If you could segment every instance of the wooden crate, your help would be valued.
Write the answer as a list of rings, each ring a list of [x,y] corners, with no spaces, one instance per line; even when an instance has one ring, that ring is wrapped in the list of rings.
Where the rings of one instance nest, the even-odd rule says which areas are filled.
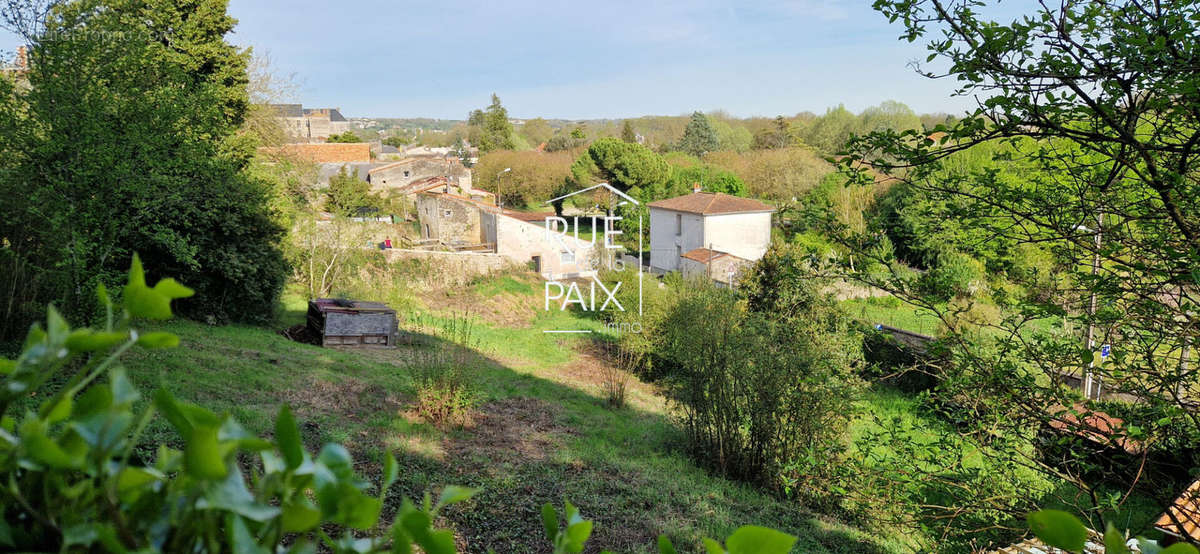
[[[313,336],[318,337],[321,346],[341,346],[392,347],[396,346],[399,332],[396,312],[382,303],[339,299],[320,298],[309,301],[307,325]]]

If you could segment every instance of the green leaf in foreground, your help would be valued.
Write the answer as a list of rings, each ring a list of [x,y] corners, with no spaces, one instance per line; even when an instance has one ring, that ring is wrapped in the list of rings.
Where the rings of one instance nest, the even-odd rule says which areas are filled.
[[[1042,510],[1028,515],[1027,520],[1033,533],[1041,540],[1050,546],[1061,549],[1074,552],[1082,551],[1086,543],[1088,532],[1086,528],[1075,516],[1060,510]]]

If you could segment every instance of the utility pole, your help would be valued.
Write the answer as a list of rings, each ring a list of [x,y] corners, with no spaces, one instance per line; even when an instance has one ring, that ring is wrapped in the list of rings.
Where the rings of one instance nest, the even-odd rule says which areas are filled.
[[[1095,280],[1093,279],[1088,312],[1088,323],[1086,337],[1088,351],[1094,353],[1095,347],[1095,328],[1094,321],[1097,310],[1097,297]],[[1098,275],[1101,259],[1100,251],[1102,242],[1103,211],[1097,213],[1097,228],[1093,231],[1094,239],[1094,252],[1091,273],[1093,277]],[[1094,355],[1092,361],[1088,362],[1083,383],[1085,398],[1091,399],[1092,395],[1093,374],[1091,370],[1094,366]],[[1100,380],[1096,378],[1096,399],[1099,400],[1101,395],[1100,386]]]

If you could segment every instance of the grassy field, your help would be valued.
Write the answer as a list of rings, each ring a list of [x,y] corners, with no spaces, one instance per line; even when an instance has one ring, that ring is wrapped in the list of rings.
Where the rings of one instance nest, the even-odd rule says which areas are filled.
[[[271,329],[173,321],[160,326],[181,336],[180,348],[137,352],[125,364],[141,388],[166,387],[181,398],[231,413],[253,432],[268,433],[280,404],[289,404],[296,413],[310,450],[327,441],[343,442],[355,455],[360,472],[377,476],[383,449],[394,452],[404,468],[393,492],[413,497],[447,483],[478,487],[484,491],[466,507],[449,512],[443,524],[455,528],[467,552],[546,552],[537,510],[542,503],[569,500],[597,524],[591,544],[622,552],[646,552],[660,532],[688,550],[699,551],[702,536],[723,537],[745,523],[771,526],[800,536],[797,552],[899,552],[901,546],[763,494],[750,487],[711,476],[695,465],[682,451],[682,439],[671,422],[663,399],[650,385],[632,382],[628,408],[611,409],[603,401],[595,343],[604,335],[554,335],[542,330],[569,328],[600,330],[597,321],[534,306],[526,323],[502,325],[473,316],[472,349],[466,352],[438,337],[437,328],[464,317],[453,308],[468,299],[478,302],[541,302],[536,280],[510,276],[425,299],[426,310],[406,315],[402,328],[412,331],[410,344],[391,350],[340,351],[291,342]],[[438,429],[424,422],[413,413],[414,372],[449,355],[467,355],[480,404],[475,419],[463,428]],[[300,295],[288,294],[279,329],[302,320],[305,306]],[[178,442],[164,423],[151,428],[153,441]]]

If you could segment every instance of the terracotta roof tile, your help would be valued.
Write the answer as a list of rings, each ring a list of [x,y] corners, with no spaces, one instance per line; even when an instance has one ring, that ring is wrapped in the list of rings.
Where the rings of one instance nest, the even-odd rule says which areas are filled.
[[[734,196],[722,193],[701,192],[688,195],[648,203],[648,207],[706,215],[744,213],[772,212],[776,210],[771,206],[756,200]]]
[[[1191,541],[1200,541],[1200,480],[1192,483],[1184,493],[1178,497],[1172,505],[1168,507],[1161,517],[1155,523],[1155,528],[1172,535]]]
[[[725,257],[738,257],[727,253],[706,248],[697,248],[683,254],[682,257],[699,262],[705,263]]]

